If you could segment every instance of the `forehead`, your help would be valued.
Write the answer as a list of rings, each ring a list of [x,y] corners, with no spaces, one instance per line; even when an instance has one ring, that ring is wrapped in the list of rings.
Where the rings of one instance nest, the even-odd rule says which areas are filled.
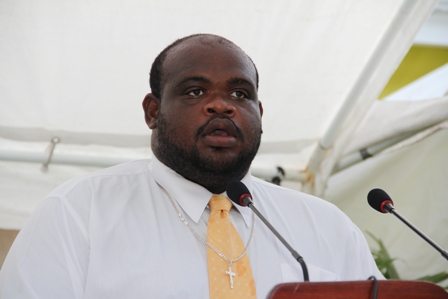
[[[192,39],[178,45],[169,51],[163,65],[163,76],[166,84],[173,83],[184,78],[186,76],[201,76],[205,75],[212,76],[218,80],[225,77],[240,77],[250,82],[256,87],[256,71],[254,65],[245,53],[233,44],[221,43],[211,40],[203,41],[196,39]]]

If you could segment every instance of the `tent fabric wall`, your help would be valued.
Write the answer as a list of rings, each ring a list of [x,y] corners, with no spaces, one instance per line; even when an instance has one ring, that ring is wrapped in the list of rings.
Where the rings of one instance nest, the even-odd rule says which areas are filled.
[[[378,238],[382,239],[391,256],[398,259],[394,262],[403,279],[413,279],[442,271],[448,272],[448,265],[442,256],[428,244],[392,215],[379,213],[368,206],[366,196],[371,189],[380,188],[384,190],[391,196],[397,210],[406,218],[443,248],[448,248],[448,219],[447,215],[448,207],[448,122],[444,122],[443,126],[434,131],[426,138],[411,142],[403,141],[402,146],[398,146],[393,150],[385,152],[354,165],[333,175],[330,179],[324,198],[334,203],[342,209],[360,228],[364,232],[368,231]],[[372,248],[377,248],[374,241],[367,236]]]
[[[443,248],[448,248],[448,234],[446,230],[448,219],[446,212],[448,208],[448,150],[448,97],[443,97],[419,101],[377,101],[371,108],[345,148],[344,154],[338,163],[346,165],[335,170],[329,180],[324,198],[340,207],[360,228],[364,233],[370,232],[382,240],[393,258],[397,258],[395,264],[403,279],[413,279],[443,271],[448,271],[448,264],[440,262],[444,259],[440,254],[392,215],[382,215],[367,205],[367,193],[374,188],[382,188],[391,196],[398,211],[402,214]],[[366,148],[373,156],[363,161],[359,152]],[[377,247],[373,239],[367,236],[372,249]],[[358,158],[353,160],[353,154],[357,154]],[[374,152],[375,146],[380,152]]]

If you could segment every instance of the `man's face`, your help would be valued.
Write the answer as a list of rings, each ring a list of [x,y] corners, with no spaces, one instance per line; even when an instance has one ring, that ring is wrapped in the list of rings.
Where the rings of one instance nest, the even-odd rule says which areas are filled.
[[[216,184],[220,182],[204,182],[209,178],[215,180],[224,180],[224,184],[233,179],[241,179],[247,171],[260,145],[262,107],[259,101],[256,86],[256,74],[254,66],[242,51],[220,44],[204,44],[193,41],[179,45],[170,51],[164,63],[164,85],[160,106],[158,111],[156,127],[153,132],[156,136],[153,151],[160,160],[183,176],[204,186],[210,190],[205,184]]]

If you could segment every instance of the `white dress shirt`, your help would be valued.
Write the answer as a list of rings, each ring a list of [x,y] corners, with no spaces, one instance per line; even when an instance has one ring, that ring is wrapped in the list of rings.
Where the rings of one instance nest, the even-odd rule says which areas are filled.
[[[120,298],[209,298],[206,245],[197,239],[179,218],[172,204],[157,183],[166,189],[189,224],[202,238],[206,239],[209,211],[207,205],[212,194],[204,188],[185,179],[155,158],[123,164],[72,180],[58,187],[43,200],[19,234],[10,251],[1,271],[0,277],[1,299],[33,298]],[[374,262],[362,233],[340,210],[330,203],[309,195],[277,186],[255,178],[248,174],[242,180],[252,193],[255,205],[280,233],[304,258],[310,273],[310,281],[351,280],[365,280],[371,275],[383,278]],[[248,252],[256,284],[258,298],[265,298],[274,285],[285,282],[303,281],[301,266],[258,218],[255,225],[255,233]],[[237,206],[231,210],[231,219],[245,243],[249,239],[253,214],[249,208]]]

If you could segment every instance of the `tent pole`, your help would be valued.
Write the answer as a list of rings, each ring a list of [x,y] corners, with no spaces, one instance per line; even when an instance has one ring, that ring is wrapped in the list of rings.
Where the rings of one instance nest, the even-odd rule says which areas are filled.
[[[316,195],[322,195],[328,178],[334,165],[326,165],[327,173],[321,173],[321,164],[333,147],[336,139],[340,133],[342,127],[350,116],[354,108],[360,101],[371,102],[375,100],[381,91],[382,85],[373,93],[366,95],[365,91],[370,84],[379,77],[378,70],[382,67],[386,69],[388,66],[383,66],[384,59],[394,51],[402,51],[403,57],[411,45],[414,37],[434,8],[438,1],[423,1],[405,0],[401,6],[392,22],[374,50],[366,65],[357,79],[337,112],[334,116],[315,151],[311,157],[307,171],[314,180],[309,182],[308,191]],[[393,48],[396,43],[397,36],[402,39],[402,48]],[[410,19],[414,22],[420,22],[413,28],[405,28],[409,23]],[[392,74],[396,68],[389,66],[389,70],[382,70],[382,74],[388,73]],[[404,38],[400,36],[400,31],[406,29],[407,33]],[[352,134],[356,127],[353,123],[348,134]],[[319,173],[321,180],[318,182],[314,181]],[[395,57],[401,61],[402,57]]]

